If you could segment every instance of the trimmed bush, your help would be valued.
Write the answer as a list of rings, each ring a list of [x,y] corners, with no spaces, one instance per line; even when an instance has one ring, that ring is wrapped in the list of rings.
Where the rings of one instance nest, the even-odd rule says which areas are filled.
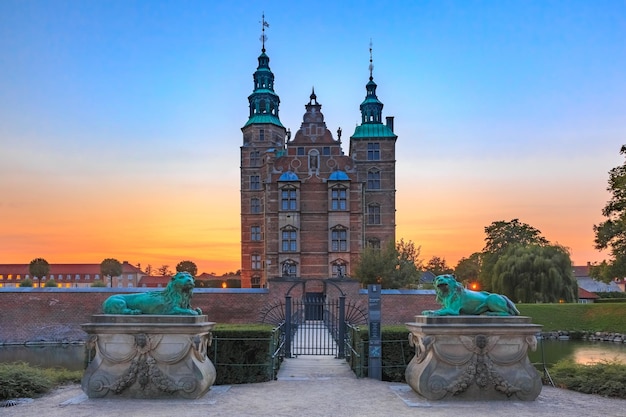
[[[212,330],[213,336],[212,344],[208,349],[208,356],[215,366],[217,371],[216,385],[239,384],[272,381],[279,365],[277,360],[273,362],[271,348],[277,344],[277,336],[273,332],[273,327],[269,325],[218,325]]]

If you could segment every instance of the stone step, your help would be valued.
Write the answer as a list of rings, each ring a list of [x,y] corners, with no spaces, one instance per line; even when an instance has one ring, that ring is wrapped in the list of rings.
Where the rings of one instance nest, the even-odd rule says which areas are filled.
[[[300,355],[296,358],[288,358],[283,361],[277,375],[278,381],[317,380],[324,380],[342,378],[356,379],[355,373],[353,373],[345,359],[338,359],[333,356]]]

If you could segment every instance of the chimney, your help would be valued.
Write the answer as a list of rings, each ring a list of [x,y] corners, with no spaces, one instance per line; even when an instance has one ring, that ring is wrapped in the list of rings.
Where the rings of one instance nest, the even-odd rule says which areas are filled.
[[[388,126],[393,133],[394,130],[394,117],[392,116],[387,116],[386,118],[386,122],[387,128]]]

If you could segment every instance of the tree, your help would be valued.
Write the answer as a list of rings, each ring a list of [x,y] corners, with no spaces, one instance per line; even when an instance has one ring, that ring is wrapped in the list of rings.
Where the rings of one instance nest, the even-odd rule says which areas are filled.
[[[353,275],[357,277],[363,285],[374,284],[379,284],[384,288],[401,288],[418,282],[421,263],[419,259],[420,248],[415,246],[411,241],[405,242],[402,238],[397,244],[391,241],[381,249],[368,246],[364,249],[358,262],[353,271]]]
[[[602,214],[607,220],[593,227],[595,234],[595,248],[601,251],[606,249],[610,249],[610,258],[609,262],[605,261],[598,265],[592,267],[590,272],[591,276],[602,280],[608,282],[617,277],[626,277],[626,163],[609,171],[609,177],[607,190],[612,194],[611,198],[603,209]],[[622,145],[620,152],[621,156],[626,154],[626,145]]]
[[[486,243],[482,253],[482,263],[479,278],[481,288],[487,291],[492,291],[493,269],[501,254],[505,252],[510,245],[546,245],[550,243],[542,236],[539,230],[525,223],[520,222],[518,219],[514,219],[509,222],[501,221],[494,222],[489,226],[485,227],[486,236],[485,241]]]
[[[445,259],[435,256],[434,256],[426,263],[425,270],[429,271],[436,276],[445,274],[449,274],[453,273],[453,269],[448,266]]]
[[[179,272],[187,272],[191,274],[194,278],[197,274],[197,267],[195,263],[191,261],[187,260],[178,263],[176,267],[176,271]]]
[[[456,267],[454,271],[456,277],[458,281],[466,284],[478,281],[481,263],[481,253],[476,252],[469,256],[469,258],[463,258],[458,262]]]
[[[569,251],[560,245],[515,244],[509,246],[499,257],[493,269],[492,291],[508,296],[514,302],[532,303],[541,302],[545,303],[558,302],[575,302],[577,298],[578,285],[574,276]]]
[[[110,285],[112,288],[113,284],[112,278],[115,276],[120,276],[122,272],[122,266],[120,262],[116,259],[112,258],[107,258],[102,261],[100,265],[101,274],[106,277],[109,277],[110,281]]]
[[[153,269],[151,265],[152,264],[148,264],[145,269],[145,273],[148,275],[152,275]]]
[[[161,267],[157,268],[157,272],[162,276],[172,275],[171,271],[169,269],[169,265],[162,265]]]
[[[30,262],[29,267],[29,272],[32,277],[37,278],[39,283],[39,287],[41,287],[41,281],[42,277],[47,276],[49,272],[49,263],[45,259],[41,258],[35,258]]]

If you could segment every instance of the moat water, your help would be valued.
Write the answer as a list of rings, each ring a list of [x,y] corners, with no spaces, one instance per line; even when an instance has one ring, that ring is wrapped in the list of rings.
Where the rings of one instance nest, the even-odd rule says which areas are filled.
[[[548,368],[561,359],[570,359],[581,364],[590,364],[603,361],[618,361],[626,364],[626,344],[619,344],[608,342],[588,342],[578,341],[540,340],[536,351],[529,353],[530,361],[537,366],[542,366],[544,362]],[[10,346],[0,346],[0,363],[25,362],[35,366],[47,368],[62,368],[70,370],[83,370],[87,361],[85,345],[69,344],[71,345],[48,345],[26,346],[22,345]]]

